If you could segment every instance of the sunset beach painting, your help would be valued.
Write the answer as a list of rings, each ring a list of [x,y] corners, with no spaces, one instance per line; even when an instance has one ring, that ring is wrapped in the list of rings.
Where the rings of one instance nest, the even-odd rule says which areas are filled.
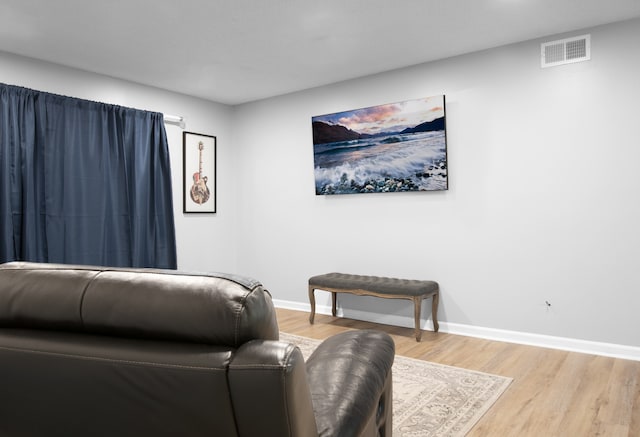
[[[436,96],[312,117],[314,160],[315,190],[317,195],[448,190],[445,102],[445,95]]]

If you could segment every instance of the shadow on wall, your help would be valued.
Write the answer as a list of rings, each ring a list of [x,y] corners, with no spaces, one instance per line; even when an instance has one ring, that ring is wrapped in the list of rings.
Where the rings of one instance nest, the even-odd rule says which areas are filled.
[[[337,315],[342,317],[410,328],[414,328],[414,305],[412,301],[403,299],[388,299],[365,296],[360,296],[338,293],[337,298]],[[421,326],[425,329],[432,330],[431,299],[429,298],[423,301],[421,308]],[[440,323],[447,321],[447,307],[451,307],[451,301],[443,298],[444,291],[441,289],[437,318]],[[329,309],[331,304],[330,293],[317,290],[316,294],[319,299],[324,292],[328,297],[317,300],[322,306],[326,301]],[[469,323],[468,317],[463,317],[456,323]],[[461,309],[457,306],[457,312],[461,313]]]

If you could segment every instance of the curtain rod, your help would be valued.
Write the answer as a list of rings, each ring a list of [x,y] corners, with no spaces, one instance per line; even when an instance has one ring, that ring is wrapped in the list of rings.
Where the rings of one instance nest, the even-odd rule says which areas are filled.
[[[184,117],[180,116],[173,115],[167,114],[163,114],[163,118],[165,122],[165,123],[178,125],[182,128],[184,128]]]

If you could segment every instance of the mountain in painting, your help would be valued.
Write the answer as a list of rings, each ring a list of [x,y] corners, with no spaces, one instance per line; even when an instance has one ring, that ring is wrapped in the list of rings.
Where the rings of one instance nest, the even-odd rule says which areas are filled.
[[[313,144],[320,144],[344,141],[354,140],[368,137],[368,135],[363,135],[340,125],[332,125],[319,121],[315,121],[312,123],[313,137]]]
[[[431,121],[422,123],[410,128],[407,128],[399,132],[382,132],[375,134],[370,134],[360,133],[337,124],[333,125],[318,121],[313,121],[312,125],[313,135],[313,144],[321,144],[355,140],[400,134],[409,134],[445,130],[445,118],[441,117]]]
[[[432,121],[422,123],[412,128],[407,128],[400,132],[401,134],[412,133],[425,132],[445,130],[445,119],[443,116]]]

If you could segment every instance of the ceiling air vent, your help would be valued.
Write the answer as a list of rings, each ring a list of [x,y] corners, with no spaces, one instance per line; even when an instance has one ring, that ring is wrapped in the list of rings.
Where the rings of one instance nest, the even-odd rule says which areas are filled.
[[[590,35],[583,35],[566,39],[553,41],[541,44],[541,67],[543,68],[590,60]]]

